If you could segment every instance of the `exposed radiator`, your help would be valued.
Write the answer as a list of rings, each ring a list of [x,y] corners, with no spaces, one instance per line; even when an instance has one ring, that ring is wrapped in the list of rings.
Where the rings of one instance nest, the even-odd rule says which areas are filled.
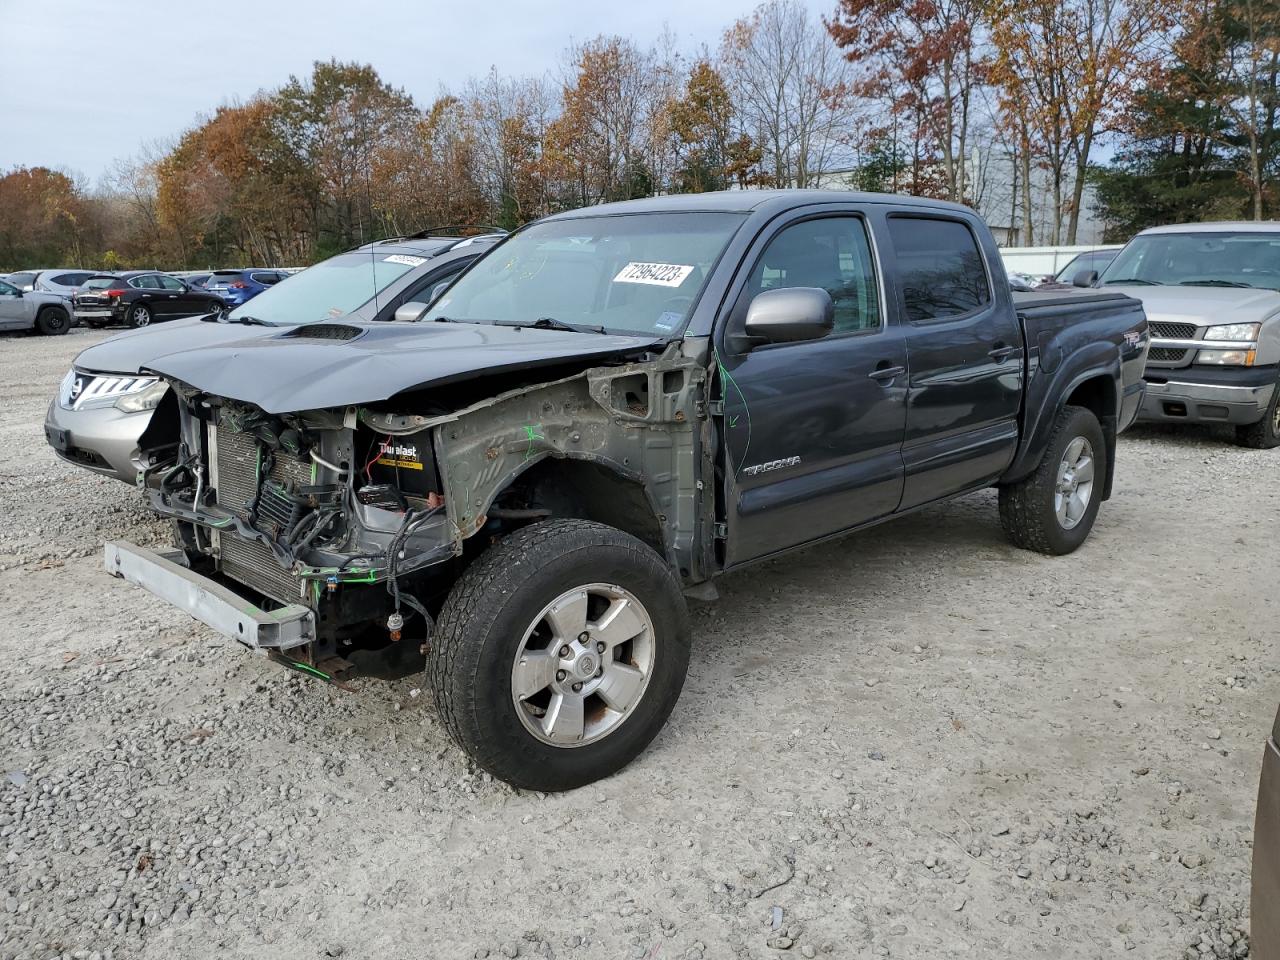
[[[297,602],[302,595],[302,582],[282,567],[270,549],[258,541],[246,539],[231,531],[220,531],[220,568],[223,574],[267,596],[284,603]],[[212,447],[211,468],[216,502],[225,509],[241,515],[255,494],[260,460],[257,440],[253,435],[211,427]],[[269,475],[270,479],[282,484],[289,480],[302,486],[311,482],[310,466],[288,457],[276,457]]]

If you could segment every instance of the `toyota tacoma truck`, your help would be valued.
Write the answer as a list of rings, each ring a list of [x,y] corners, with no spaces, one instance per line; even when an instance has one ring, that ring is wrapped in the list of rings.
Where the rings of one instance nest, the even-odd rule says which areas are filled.
[[[1177,224],[1149,229],[1132,238],[1101,275],[1100,288],[1122,291],[1143,301],[1153,335],[1146,372],[1147,388],[1138,419],[1151,422],[1234,425],[1237,443],[1264,450],[1280,445],[1280,235],[1280,224],[1271,222]]]
[[[142,437],[151,507],[176,525],[177,549],[159,553],[118,541],[105,545],[105,568],[171,602],[223,634],[303,672],[341,683],[353,675],[392,677],[426,671],[445,728],[482,769],[519,787],[551,791],[577,787],[618,770],[648,745],[675,706],[691,655],[686,596],[714,600],[716,576],[973,491],[998,486],[1000,520],[1015,545],[1049,554],[1068,554],[1083,543],[1114,483],[1116,436],[1134,419],[1142,398],[1148,327],[1138,300],[1103,292],[1012,297],[988,227],[967,207],[919,199],[821,191],[736,191],[609,204],[548,217],[509,236],[423,304],[414,323],[323,322],[167,354],[148,365],[170,387]]]

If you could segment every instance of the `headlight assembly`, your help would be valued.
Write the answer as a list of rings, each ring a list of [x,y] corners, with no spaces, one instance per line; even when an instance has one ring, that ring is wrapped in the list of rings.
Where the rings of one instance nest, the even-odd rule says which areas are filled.
[[[114,406],[119,410],[126,413],[136,413],[155,409],[158,405],[168,389],[167,383],[163,381],[156,381],[148,385],[122,396],[116,400]]]
[[[1223,325],[1211,326],[1207,329],[1204,339],[1212,341],[1233,341],[1256,342],[1260,327],[1260,323],[1235,323]]]

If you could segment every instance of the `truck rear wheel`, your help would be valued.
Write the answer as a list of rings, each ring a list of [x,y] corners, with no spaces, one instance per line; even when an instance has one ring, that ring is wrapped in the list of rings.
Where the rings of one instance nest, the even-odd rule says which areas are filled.
[[[1002,527],[1015,546],[1051,555],[1062,555],[1076,550],[1089,535],[1101,503],[1102,486],[1106,473],[1106,447],[1100,424],[1093,412],[1083,407],[1067,406],[1058,414],[1041,462],[1031,475],[1016,483],[1001,487],[999,491],[999,509]]]
[[[662,558],[647,545],[620,530],[585,520],[549,520],[522,528],[489,548],[457,581],[446,600],[437,623],[428,670],[440,716],[452,737],[482,769],[517,787],[547,791],[573,789],[614,773],[638,755],[661,729],[677,701],[687,670],[690,648],[688,614],[678,582]]]

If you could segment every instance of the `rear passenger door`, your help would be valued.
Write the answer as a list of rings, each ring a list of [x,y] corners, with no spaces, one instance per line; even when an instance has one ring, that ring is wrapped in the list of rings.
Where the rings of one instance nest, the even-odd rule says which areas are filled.
[[[907,360],[910,372],[903,457],[906,474],[901,510],[995,481],[1012,460],[1016,449],[1023,382],[1022,334],[1007,290],[994,284],[973,221],[961,215],[912,213],[889,215],[886,226],[894,249],[895,288],[904,320]]]
[[[208,298],[202,291],[195,290],[177,278],[162,274],[157,276],[157,282],[164,292],[163,299],[169,312],[170,317],[182,317],[209,313]]]
[[[889,322],[871,233],[861,212],[852,210],[795,216],[763,235],[747,258],[749,270],[735,281],[730,312],[717,330],[718,387],[723,407],[719,421],[727,456],[721,465],[727,526],[726,565],[744,562],[888,515],[898,506],[903,482],[901,447],[905,423],[906,355],[900,327]],[[791,287],[818,287],[828,291],[835,305],[834,331],[818,340],[734,348],[734,330],[740,330],[752,299],[762,291]]]

